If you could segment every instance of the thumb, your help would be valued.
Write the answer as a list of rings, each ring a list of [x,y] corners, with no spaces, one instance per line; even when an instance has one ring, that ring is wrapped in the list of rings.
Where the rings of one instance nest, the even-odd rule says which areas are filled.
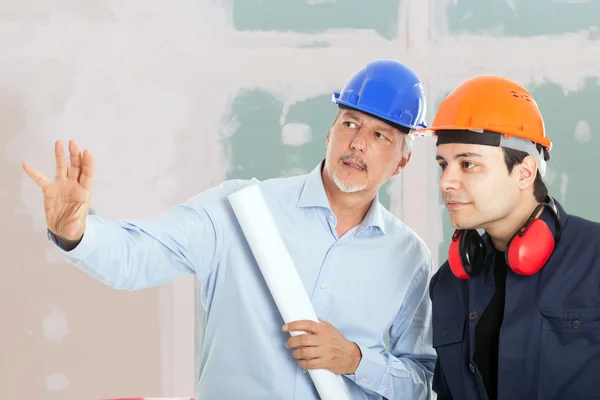
[[[49,179],[42,173],[33,168],[29,163],[23,161],[22,166],[23,169],[29,177],[38,185],[38,187],[42,188],[50,183]]]
[[[89,206],[84,203],[80,204],[71,217],[66,223],[64,227],[64,233],[67,238],[71,240],[75,239],[76,240],[80,239],[84,232],[86,224],[85,223],[88,212]]]

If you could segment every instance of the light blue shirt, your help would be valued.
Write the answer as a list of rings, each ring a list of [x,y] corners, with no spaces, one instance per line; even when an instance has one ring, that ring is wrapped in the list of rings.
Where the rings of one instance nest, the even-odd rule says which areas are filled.
[[[108,221],[97,215],[88,215],[84,237],[75,249],[67,252],[57,247],[70,261],[91,275],[114,288],[132,290],[158,285],[188,274],[196,274],[201,282],[201,298],[206,311],[206,331],[201,353],[200,374],[195,395],[197,400],[228,399],[310,400],[319,398],[309,374],[302,370],[285,344],[290,335],[280,330],[284,323],[232,210],[226,196],[257,180],[228,180],[217,187],[204,192],[150,220]],[[357,343],[362,353],[362,359],[355,373],[343,376],[353,399],[429,399],[435,355],[431,342],[430,304],[427,287],[434,270],[430,252],[422,240],[375,199],[362,223],[338,238],[335,230],[336,220],[325,193],[321,175],[322,162],[310,174],[287,178],[269,179],[259,184],[319,319],[330,322],[348,339]],[[386,348],[385,333],[389,333],[389,353]]]

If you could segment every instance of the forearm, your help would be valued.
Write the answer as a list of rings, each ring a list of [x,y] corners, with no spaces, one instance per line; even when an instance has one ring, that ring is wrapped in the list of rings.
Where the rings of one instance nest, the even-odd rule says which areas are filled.
[[[161,242],[140,227],[126,222],[107,221],[95,215],[87,216],[86,229],[80,243],[58,243],[55,236],[49,232],[49,239],[58,247],[60,252],[71,262],[86,272],[115,289],[135,290],[160,284],[174,279],[187,273],[193,273],[190,263],[181,255],[173,251],[168,245]],[[158,230],[160,227],[147,222],[151,230]]]

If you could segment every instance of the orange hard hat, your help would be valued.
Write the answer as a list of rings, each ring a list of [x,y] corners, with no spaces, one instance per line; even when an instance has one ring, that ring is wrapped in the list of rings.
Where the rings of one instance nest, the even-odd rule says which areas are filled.
[[[432,126],[414,131],[418,135],[427,132],[438,135],[447,130],[459,130],[482,131],[500,133],[508,138],[512,136],[524,139],[541,145],[550,151],[552,144],[546,135],[542,115],[536,103],[528,91],[516,82],[503,77],[491,75],[481,75],[467,80],[457,87],[442,101],[434,118]]]

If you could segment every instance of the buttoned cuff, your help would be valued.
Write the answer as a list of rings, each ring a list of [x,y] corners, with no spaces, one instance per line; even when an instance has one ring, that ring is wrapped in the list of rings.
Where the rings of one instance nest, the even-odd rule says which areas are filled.
[[[383,356],[378,352],[367,347],[364,347],[357,343],[356,343],[360,350],[362,355],[361,360],[354,374],[344,375],[349,379],[358,385],[366,389],[376,392],[378,387],[379,387],[386,368]]]
[[[47,230],[47,235],[49,239],[55,246],[58,251],[70,259],[77,260],[83,260],[94,251],[97,246],[95,221],[88,216],[86,223],[86,228],[81,241],[79,243],[74,249],[67,251],[61,248],[58,243],[55,235],[49,230]]]

